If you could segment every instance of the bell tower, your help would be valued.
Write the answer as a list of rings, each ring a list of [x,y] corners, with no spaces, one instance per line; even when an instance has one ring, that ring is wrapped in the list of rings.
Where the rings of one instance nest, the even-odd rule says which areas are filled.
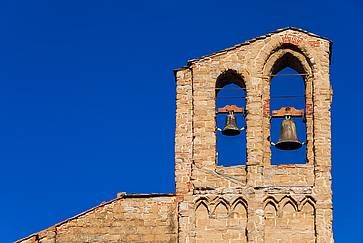
[[[176,83],[176,111],[175,166],[176,194],[178,205],[178,232],[179,242],[293,242],[333,242],[332,221],[331,160],[331,137],[330,112],[332,93],[329,77],[330,56],[332,43],[327,39],[301,29],[289,27],[277,30],[221,51],[189,61],[186,66],[175,71]],[[301,94],[302,102],[297,105],[284,95],[280,97],[283,101],[279,107],[272,106],[271,86],[277,76],[285,76],[285,87],[293,87],[289,79],[293,76],[300,76],[303,89]],[[245,161],[231,165],[220,165],[219,160],[219,149],[226,148],[217,146],[218,136],[226,136],[226,141],[231,143],[235,141],[243,144],[232,152],[245,154]],[[222,89],[227,90],[227,84],[244,93],[238,98],[245,101],[238,103],[233,100],[228,104],[219,105],[217,100]],[[302,150],[304,154],[303,163],[295,163],[290,160],[277,164],[271,163],[275,153],[288,153],[292,156]],[[218,122],[219,116],[226,119],[225,125]],[[271,125],[275,122],[281,122],[277,130]],[[271,135],[275,132],[280,134],[278,140]],[[295,73],[282,73],[287,68]]]

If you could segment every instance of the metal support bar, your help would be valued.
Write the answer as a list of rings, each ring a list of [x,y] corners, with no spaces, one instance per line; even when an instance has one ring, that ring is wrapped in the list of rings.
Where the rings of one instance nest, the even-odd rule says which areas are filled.
[[[305,96],[273,96],[269,97],[272,99],[281,98],[285,98],[289,99],[294,98],[305,98]],[[219,96],[221,97],[217,97],[217,99],[222,98],[222,99],[231,98],[246,98],[246,96]]]
[[[223,88],[214,88],[217,90],[246,90],[246,88],[225,88],[221,87]]]
[[[301,73],[303,74],[273,74],[269,75],[272,77],[279,76],[307,76],[310,74],[305,73]]]

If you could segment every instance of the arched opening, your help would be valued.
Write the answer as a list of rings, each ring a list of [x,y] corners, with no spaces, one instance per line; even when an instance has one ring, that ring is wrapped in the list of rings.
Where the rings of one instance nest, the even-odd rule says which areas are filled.
[[[290,53],[288,52],[275,62],[272,68],[270,84],[270,111],[278,110],[282,107],[293,107],[297,109],[301,109],[306,110],[305,81],[306,72],[298,59]],[[305,164],[307,160],[306,146],[304,145],[307,138],[306,123],[304,117],[293,117],[292,119],[296,126],[296,133],[299,141],[303,143],[301,148],[293,150],[283,150],[279,149],[275,146],[271,146],[271,163],[275,165],[282,164]],[[270,125],[270,140],[275,143],[279,141],[282,121],[286,118],[272,118]]]
[[[239,135],[233,136],[224,136],[221,131],[225,125],[227,114],[217,112],[216,117],[216,152],[217,150],[216,159],[216,164],[223,166],[244,165],[246,162],[246,132],[242,130]],[[216,86],[216,105],[217,109],[233,104],[239,107],[246,108],[246,91],[244,82],[241,75],[233,70],[227,70],[220,75],[217,79]],[[241,113],[236,113],[235,115],[237,126],[240,128],[246,128],[245,115]]]

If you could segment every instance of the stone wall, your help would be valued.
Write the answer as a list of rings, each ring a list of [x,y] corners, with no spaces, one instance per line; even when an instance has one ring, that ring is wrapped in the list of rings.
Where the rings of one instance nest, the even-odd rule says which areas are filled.
[[[330,106],[332,93],[329,78],[329,68],[331,43],[326,39],[299,29],[287,28],[249,41],[219,52],[189,61],[187,66],[176,71],[177,89],[176,156],[176,190],[179,207],[179,242],[333,242],[332,225]],[[270,106],[270,83],[272,75],[289,66],[304,76],[305,87],[306,149],[307,164],[293,164],[271,165],[270,128],[271,115]],[[231,82],[245,88],[247,96],[246,101],[246,146],[247,160],[246,165],[225,167],[216,165],[216,89]],[[234,207],[236,198],[242,201],[244,210],[237,212]],[[233,223],[239,221],[238,227]]]
[[[119,198],[107,203],[103,204],[77,216],[60,223],[48,229],[28,237],[17,242],[28,243],[45,243],[62,242],[66,243],[105,242],[177,242],[177,218],[175,196],[171,195],[156,196],[150,195],[130,195],[123,198]]]

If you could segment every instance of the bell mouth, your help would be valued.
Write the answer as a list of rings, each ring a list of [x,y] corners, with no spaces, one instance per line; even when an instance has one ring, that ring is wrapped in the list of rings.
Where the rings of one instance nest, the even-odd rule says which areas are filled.
[[[301,143],[298,141],[288,141],[284,140],[286,141],[281,141],[276,143],[275,147],[276,147],[281,150],[294,150],[298,149],[302,147],[302,143]]]
[[[240,131],[238,130],[229,129],[225,130],[222,130],[222,134],[226,136],[236,136],[240,134]]]

